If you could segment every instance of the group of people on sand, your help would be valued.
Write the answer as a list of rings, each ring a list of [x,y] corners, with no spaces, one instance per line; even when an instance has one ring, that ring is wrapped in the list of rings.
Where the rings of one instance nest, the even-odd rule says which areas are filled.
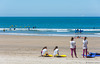
[[[49,56],[48,52],[47,51],[47,47],[46,46],[44,47],[43,48],[41,52],[41,56]],[[53,57],[59,56],[59,51],[58,46],[55,46],[53,55],[55,56]]]
[[[74,53],[76,58],[77,58],[76,49],[76,42],[74,41],[74,37],[72,37],[70,43],[70,45],[71,55],[73,59],[73,51]],[[85,52],[86,54],[86,59],[87,57],[87,43],[88,45],[87,37],[76,37],[79,38],[83,38],[83,59],[84,57]]]
[[[87,37],[81,37],[77,36],[79,37],[72,37],[70,43],[70,45],[71,55],[73,59],[73,51],[74,53],[76,58],[79,58],[77,57],[76,48],[76,42],[73,40],[76,38],[82,38],[83,40],[83,59],[84,57],[85,52],[86,54],[86,59],[87,57],[87,43],[88,45]],[[46,46],[44,47],[43,48],[41,52],[41,56],[46,57],[44,56],[49,56],[48,52],[47,51],[47,47]],[[55,46],[53,56],[55,57],[59,56],[59,51],[58,46]]]

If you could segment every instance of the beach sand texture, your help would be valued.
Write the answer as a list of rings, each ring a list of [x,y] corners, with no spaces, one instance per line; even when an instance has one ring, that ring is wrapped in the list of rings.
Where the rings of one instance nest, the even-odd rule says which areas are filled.
[[[70,42],[71,37],[60,37],[44,36],[18,36],[4,35],[0,35],[0,64],[100,64],[100,57],[90,58],[82,58],[81,53],[82,55],[82,41],[84,40],[80,39],[75,39],[77,47],[77,54],[78,58],[71,58],[70,51],[70,45],[69,40]],[[68,56],[64,58],[48,57],[40,57],[40,55],[41,49],[45,46],[49,47],[48,48],[48,52],[49,54],[53,54],[53,50],[55,46],[59,46],[60,54],[61,55],[66,55]],[[93,52],[99,52],[100,54],[100,38],[98,37],[88,37],[88,51]]]

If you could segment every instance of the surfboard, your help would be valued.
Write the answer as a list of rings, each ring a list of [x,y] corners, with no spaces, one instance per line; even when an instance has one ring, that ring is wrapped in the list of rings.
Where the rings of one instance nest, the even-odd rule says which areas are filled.
[[[57,55],[59,56],[54,56],[57,57],[68,57],[65,55]]]
[[[50,54],[47,56],[52,57],[54,56]]]
[[[94,55],[96,56],[100,56],[100,55]]]
[[[99,57],[100,55],[100,54],[96,55],[96,53],[94,53],[90,52],[90,55],[87,55],[87,57],[93,57],[91,58],[95,57]],[[85,54],[84,56],[86,56]],[[82,53],[82,55],[83,55],[83,54]]]
[[[50,54],[49,55],[45,55],[42,57],[52,57],[54,56]]]
[[[96,56],[94,55],[87,55],[87,58],[94,58]],[[86,56],[85,54],[84,56]],[[83,54],[82,55],[83,57]]]

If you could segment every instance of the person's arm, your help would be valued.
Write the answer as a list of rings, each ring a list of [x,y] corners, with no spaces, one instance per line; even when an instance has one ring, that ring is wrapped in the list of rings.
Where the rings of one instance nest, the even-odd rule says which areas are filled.
[[[47,48],[46,50],[46,54],[48,54]]]
[[[59,56],[59,49],[57,52]]]
[[[83,39],[83,46],[84,48],[86,43],[85,43]]]
[[[76,41],[74,45],[75,47],[76,49]]]

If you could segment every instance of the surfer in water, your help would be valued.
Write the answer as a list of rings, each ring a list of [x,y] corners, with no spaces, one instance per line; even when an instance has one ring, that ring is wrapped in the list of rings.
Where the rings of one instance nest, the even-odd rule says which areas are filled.
[[[14,25],[14,30],[16,30],[16,25]]]
[[[33,29],[37,27],[35,26],[33,26]]]
[[[75,29],[75,33],[82,33],[84,31],[80,29],[79,31],[79,29]]]
[[[75,33],[78,33],[79,31],[79,29],[75,29]]]

